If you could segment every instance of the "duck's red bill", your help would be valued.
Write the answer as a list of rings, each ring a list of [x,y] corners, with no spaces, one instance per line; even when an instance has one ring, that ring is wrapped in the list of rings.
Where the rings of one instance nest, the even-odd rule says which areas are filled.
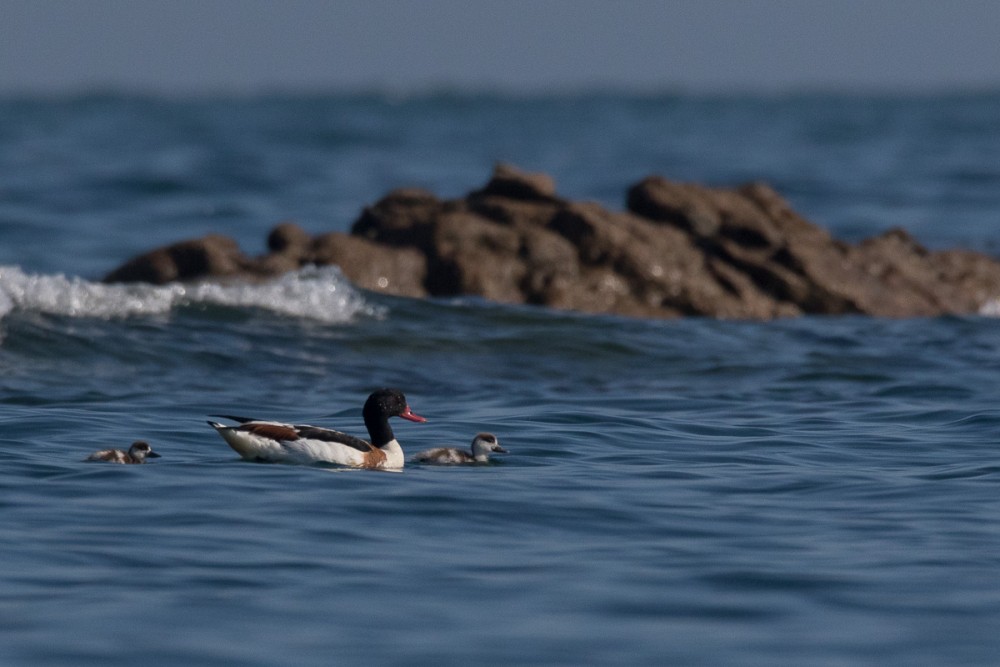
[[[414,422],[426,422],[427,419],[412,412],[408,406],[400,415],[400,417]]]

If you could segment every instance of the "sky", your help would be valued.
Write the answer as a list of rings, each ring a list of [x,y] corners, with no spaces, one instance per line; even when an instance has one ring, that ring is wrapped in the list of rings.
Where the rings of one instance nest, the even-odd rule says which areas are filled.
[[[199,0],[0,0],[0,94],[81,92],[107,90],[180,94],[374,90],[405,93],[434,89],[529,92],[594,90],[739,92],[808,89],[912,91],[1000,88],[1000,2],[987,0]]]

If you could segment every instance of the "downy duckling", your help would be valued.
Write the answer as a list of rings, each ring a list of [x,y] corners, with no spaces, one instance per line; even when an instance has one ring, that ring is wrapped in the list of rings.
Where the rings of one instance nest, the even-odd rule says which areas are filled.
[[[501,447],[496,436],[490,433],[478,433],[471,443],[471,452],[457,448],[443,447],[435,448],[423,451],[415,455],[414,461],[420,463],[445,465],[485,463],[489,461],[490,453],[494,452],[501,453],[508,453],[508,450]]]
[[[150,445],[144,441],[135,441],[130,447],[127,452],[119,449],[111,449],[101,450],[94,453],[87,457],[86,461],[100,461],[124,464],[145,464],[147,458],[159,458],[161,455],[153,451]]]

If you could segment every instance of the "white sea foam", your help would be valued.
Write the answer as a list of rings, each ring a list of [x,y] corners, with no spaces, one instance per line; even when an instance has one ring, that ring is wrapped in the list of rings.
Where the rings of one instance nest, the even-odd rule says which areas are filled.
[[[984,303],[979,310],[979,315],[990,317],[1000,317],[1000,298],[992,299]]]
[[[59,274],[30,274],[15,266],[0,266],[0,319],[16,309],[76,317],[111,319],[168,313],[175,307],[202,304],[265,309],[279,314],[333,323],[349,322],[359,315],[379,314],[344,277],[336,267],[308,267],[267,282],[222,284],[212,283],[184,284],[176,283],[160,286],[141,284],[105,284]]]

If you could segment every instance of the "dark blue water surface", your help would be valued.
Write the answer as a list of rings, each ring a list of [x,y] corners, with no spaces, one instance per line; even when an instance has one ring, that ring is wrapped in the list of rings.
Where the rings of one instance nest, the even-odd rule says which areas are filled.
[[[931,247],[965,246],[993,253],[1000,248],[1000,99],[991,95],[896,98],[816,95],[781,97],[290,97],[181,100],[108,96],[0,100],[0,665],[642,664],[647,665],[994,665],[1000,652],[1000,328],[991,316],[893,321],[860,317],[808,318],[762,323],[593,317],[465,299],[421,302],[361,293],[332,269],[307,269],[267,285],[103,286],[94,280],[126,258],[159,244],[216,231],[234,236],[253,254],[275,222],[292,217],[312,232],[347,229],[362,207],[396,186],[418,185],[450,198],[482,185],[496,159],[552,174],[562,194],[621,208],[626,186],[651,172],[710,184],[769,181],[803,214],[851,241],[902,225]],[[393,422],[406,452],[442,444],[466,445],[477,431],[493,431],[511,452],[491,465],[458,469],[414,465],[389,473],[242,462],[204,421],[215,412],[319,423],[363,434],[359,408],[371,389],[398,386],[428,423]],[[163,457],[144,467],[82,463],[90,451],[146,438]]]

